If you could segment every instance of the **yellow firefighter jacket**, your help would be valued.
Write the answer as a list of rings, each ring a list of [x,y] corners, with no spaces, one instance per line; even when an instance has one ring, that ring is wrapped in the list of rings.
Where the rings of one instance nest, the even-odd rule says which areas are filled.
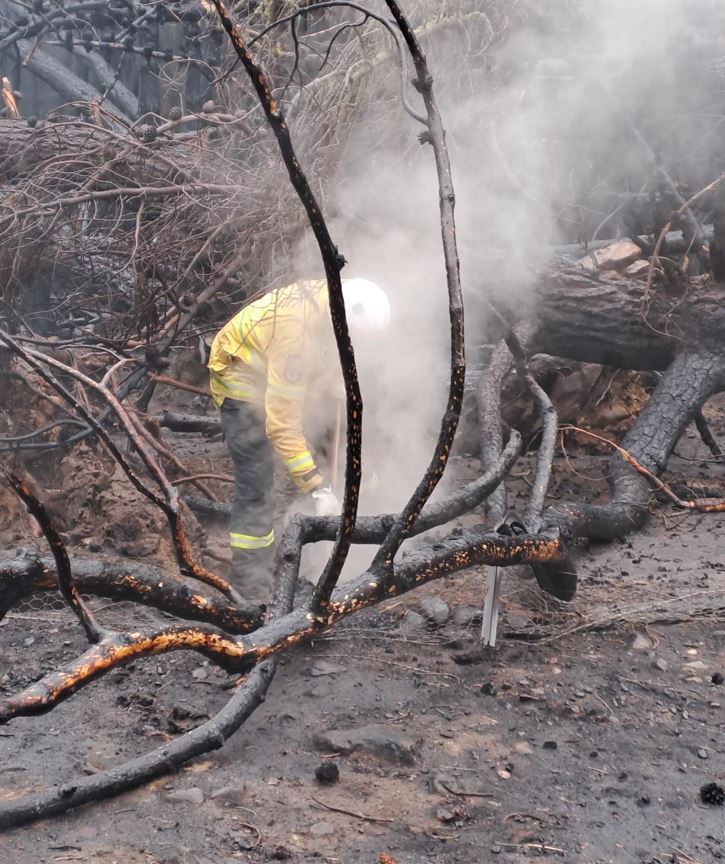
[[[328,318],[329,303],[326,283],[322,281],[304,281],[271,291],[245,306],[217,334],[212,344],[209,362],[211,394],[218,408],[226,398],[261,404],[265,407],[267,435],[300,490],[308,492],[322,484],[322,477],[315,464],[303,432],[304,397],[309,377],[321,358],[322,326]]]

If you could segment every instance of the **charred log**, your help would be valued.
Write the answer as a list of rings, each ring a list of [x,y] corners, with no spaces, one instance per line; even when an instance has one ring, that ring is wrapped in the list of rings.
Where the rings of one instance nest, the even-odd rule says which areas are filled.
[[[725,308],[722,288],[711,280],[692,284],[686,296],[673,297],[661,290],[654,291],[650,304],[646,303],[644,282],[596,278],[568,270],[553,272],[538,285],[535,297],[536,308],[533,333],[526,347],[532,353],[547,353],[573,360],[579,360],[635,370],[667,369],[679,352],[694,345],[717,353],[725,343]]]

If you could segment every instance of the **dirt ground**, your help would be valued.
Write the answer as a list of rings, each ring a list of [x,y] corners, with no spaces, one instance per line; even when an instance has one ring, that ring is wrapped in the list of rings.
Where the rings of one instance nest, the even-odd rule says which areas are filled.
[[[725,808],[701,803],[700,788],[709,782],[725,783],[725,687],[717,673],[725,672],[725,517],[689,514],[659,504],[645,530],[627,540],[579,554],[580,591],[566,609],[549,603],[528,581],[506,578],[501,645],[494,651],[479,649],[480,624],[470,607],[481,607],[486,573],[471,570],[354,617],[328,635],[284,657],[265,703],[223,749],[147,786],[95,806],[0,835],[0,861],[16,864],[91,862],[129,864],[225,864],[267,861],[422,864],[426,862],[515,864],[537,858],[592,864],[707,864],[725,859]],[[134,663],[111,673],[43,717],[17,720],[0,729],[0,800],[119,764],[200,723],[225,703],[233,679],[194,656],[180,653]],[[76,621],[48,597],[22,603],[0,623],[0,693],[13,693],[85,647]],[[553,496],[596,496],[604,491],[604,458],[578,448],[557,459]],[[723,485],[725,464],[713,462],[691,428],[679,446],[668,475]],[[128,604],[93,601],[103,621],[124,628],[152,620],[154,613]],[[456,620],[434,630],[411,615],[426,594],[446,600]],[[725,402],[707,408],[715,434],[725,442]],[[334,785],[320,785],[314,774],[320,764],[336,763],[340,778]],[[206,544],[212,551],[223,548],[223,527],[209,524]],[[453,469],[462,481],[475,476],[476,461],[459,459]],[[524,494],[530,458],[515,466],[517,494]],[[74,551],[94,549],[81,536]],[[224,464],[217,448],[214,471]]]

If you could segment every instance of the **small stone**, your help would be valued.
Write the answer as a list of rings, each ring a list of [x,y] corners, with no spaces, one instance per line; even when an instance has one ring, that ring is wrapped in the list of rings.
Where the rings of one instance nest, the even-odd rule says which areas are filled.
[[[530,628],[531,624],[531,617],[521,614],[508,613],[506,616],[506,621],[510,630],[514,632],[523,632]]]
[[[249,789],[245,784],[240,785],[229,785],[218,788],[211,793],[210,798],[217,803],[226,806],[244,806],[248,801],[250,796]]]
[[[323,785],[330,785],[336,783],[339,778],[339,767],[334,761],[326,760],[319,765],[315,770],[315,776],[318,782]]]
[[[196,680],[205,680],[208,676],[208,672],[206,668],[202,666],[195,669],[192,673],[192,677]]]
[[[436,793],[445,796],[451,794],[455,794],[461,792],[461,787],[458,779],[450,775],[442,774],[435,774],[430,781],[431,790]]]
[[[650,263],[647,259],[639,259],[630,264],[624,271],[625,274],[631,277],[636,277],[644,275],[649,271]]]
[[[689,662],[685,664],[686,668],[692,670],[696,670],[701,671],[707,669],[707,664],[700,660]]]
[[[441,807],[436,808],[435,814],[436,818],[440,821],[444,823],[451,822],[455,820],[455,815],[452,811],[445,807]]]
[[[168,793],[167,798],[171,801],[188,803],[196,805],[201,805],[204,801],[205,796],[202,790],[197,787],[189,787],[191,788],[178,790]]]
[[[482,614],[481,610],[473,606],[468,605],[456,606],[452,613],[452,619],[454,624],[460,627],[469,627],[481,623],[482,618]]]
[[[546,691],[540,687],[534,687],[528,691],[519,693],[519,700],[522,702],[537,702],[546,701]]]
[[[315,745],[325,752],[333,752],[347,755],[355,751],[363,751],[391,761],[410,765],[414,764],[417,751],[416,742],[397,728],[380,724],[372,724],[367,726],[345,730],[332,730],[314,735]]]
[[[514,747],[514,752],[521,754],[531,754],[533,751],[533,749],[529,743],[524,741],[516,743]]]
[[[439,597],[435,596],[427,596],[422,599],[419,605],[420,612],[430,625],[437,627],[441,627],[447,623],[451,615],[450,609],[447,603]]]
[[[701,759],[705,760],[709,758],[709,754],[707,750],[704,748],[699,748],[697,751],[697,756]]]
[[[346,670],[346,667],[326,660],[318,660],[313,663],[310,670],[310,674],[315,677],[331,675],[337,674]]]
[[[497,774],[501,780],[508,780],[511,776],[511,772],[506,769],[498,769]]]
[[[723,673],[719,672],[714,672],[711,678],[711,682],[716,685],[722,685],[725,680]]]
[[[413,610],[408,610],[400,623],[399,628],[402,633],[407,634],[412,634],[419,633],[426,628],[426,621],[423,616]]]
[[[641,652],[647,652],[653,649],[653,642],[641,633],[635,633],[633,637],[630,638],[629,645],[630,650]]]
[[[329,822],[322,822],[314,823],[310,828],[310,833],[314,836],[320,837],[329,835],[334,833],[334,828]]]
[[[664,672],[668,671],[668,663],[664,658],[660,657],[656,657],[653,661],[652,666],[656,669]]]
[[[485,682],[480,689],[481,694],[487,696],[496,696],[496,689],[494,685],[490,682]]]

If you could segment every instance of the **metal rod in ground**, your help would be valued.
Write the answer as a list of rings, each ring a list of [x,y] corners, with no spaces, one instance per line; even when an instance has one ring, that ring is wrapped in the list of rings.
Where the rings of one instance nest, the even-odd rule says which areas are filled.
[[[488,587],[483,610],[482,620],[481,639],[484,646],[489,646],[494,647],[496,643],[499,608],[499,600],[500,596],[502,579],[501,568],[496,567],[494,568],[489,568]]]

